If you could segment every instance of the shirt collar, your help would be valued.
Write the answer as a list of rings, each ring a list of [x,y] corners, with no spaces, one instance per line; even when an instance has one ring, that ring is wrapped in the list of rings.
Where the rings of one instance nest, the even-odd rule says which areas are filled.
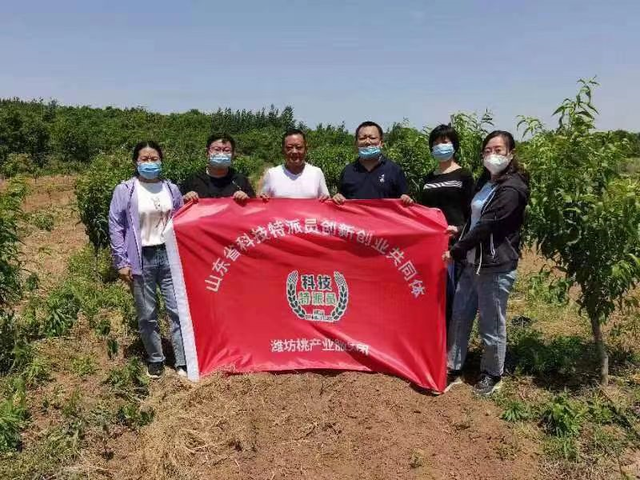
[[[387,160],[385,156],[381,154],[378,160],[378,162],[371,171],[368,171],[361,163],[359,158],[356,159],[355,162],[356,169],[358,169],[362,171],[371,172],[375,171],[378,168],[385,164]]]

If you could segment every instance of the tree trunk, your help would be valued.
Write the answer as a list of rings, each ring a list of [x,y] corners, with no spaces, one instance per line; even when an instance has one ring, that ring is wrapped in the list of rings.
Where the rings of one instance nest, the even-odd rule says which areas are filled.
[[[604,386],[608,384],[609,366],[609,360],[600,323],[598,318],[595,316],[590,318],[592,329],[594,339],[598,353],[600,364],[600,384]]]

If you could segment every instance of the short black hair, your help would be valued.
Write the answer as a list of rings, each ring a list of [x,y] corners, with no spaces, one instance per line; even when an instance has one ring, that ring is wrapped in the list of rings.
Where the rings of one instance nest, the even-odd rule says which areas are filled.
[[[376,127],[378,130],[380,137],[381,140],[383,140],[384,133],[380,125],[372,121],[367,121],[363,122],[356,128],[355,133],[355,138],[357,142],[359,132],[362,128],[367,127]]]
[[[429,148],[433,149],[435,142],[441,139],[448,139],[452,144],[456,153],[459,151],[459,147],[460,145],[458,133],[456,131],[450,124],[441,124],[433,129],[430,133],[429,138]]]
[[[290,129],[289,129],[283,134],[281,143],[281,147],[284,148],[286,138],[287,138],[294,135],[301,135],[303,139],[306,147],[307,141],[306,136],[304,132],[300,129],[294,128]]]
[[[236,143],[234,139],[229,134],[225,133],[214,133],[208,137],[206,146],[207,150],[210,148],[211,144],[217,141],[221,141],[225,143],[230,143],[232,148],[232,153],[235,153]]]
[[[142,141],[135,145],[132,156],[133,161],[137,164],[138,157],[141,150],[145,148],[151,148],[157,151],[161,162],[163,159],[163,153],[161,148],[159,144],[152,140],[145,140],[147,141]]]

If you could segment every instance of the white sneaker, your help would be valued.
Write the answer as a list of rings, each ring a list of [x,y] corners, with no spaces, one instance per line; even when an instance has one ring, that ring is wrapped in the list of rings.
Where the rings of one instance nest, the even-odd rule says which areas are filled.
[[[177,375],[181,377],[187,377],[187,372],[185,368],[185,367],[180,366],[182,367],[177,367],[176,370]]]

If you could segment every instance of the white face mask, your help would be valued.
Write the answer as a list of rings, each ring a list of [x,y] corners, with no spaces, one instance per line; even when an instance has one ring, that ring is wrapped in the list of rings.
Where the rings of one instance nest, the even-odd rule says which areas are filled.
[[[496,175],[502,172],[508,166],[512,159],[511,156],[507,156],[495,154],[492,154],[484,157],[483,162],[485,167],[492,175]]]

